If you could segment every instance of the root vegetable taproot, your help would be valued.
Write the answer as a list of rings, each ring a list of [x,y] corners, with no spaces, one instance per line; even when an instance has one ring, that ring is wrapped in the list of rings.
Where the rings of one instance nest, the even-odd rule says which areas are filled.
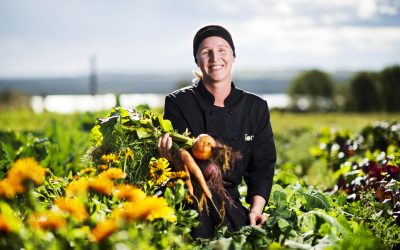
[[[221,215],[213,200],[213,197],[211,192],[207,184],[202,172],[200,168],[197,164],[192,156],[187,150],[181,148],[179,149],[178,150],[178,154],[185,167],[189,170],[190,174],[196,179],[204,193],[205,197],[207,197],[210,201],[220,217],[221,217]],[[202,206],[202,203],[203,202],[199,203],[199,207],[201,210]],[[191,187],[191,181],[188,187],[188,190],[190,185]]]

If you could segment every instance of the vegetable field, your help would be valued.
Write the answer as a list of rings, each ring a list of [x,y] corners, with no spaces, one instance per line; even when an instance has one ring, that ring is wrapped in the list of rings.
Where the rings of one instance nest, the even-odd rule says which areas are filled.
[[[139,107],[135,111],[118,108],[102,113],[91,113],[63,115],[49,113],[35,114],[25,111],[0,112],[0,249],[395,249],[400,247],[400,114],[296,114],[272,112],[271,118],[278,155],[273,190],[265,212],[269,215],[266,224],[261,228],[248,226],[237,232],[229,232],[223,227],[219,228],[216,237],[210,240],[191,239],[190,228],[197,226],[197,211],[189,208],[191,203],[198,202],[187,188],[188,172],[158,155],[156,146],[158,137],[165,132],[174,133],[170,122],[162,119],[160,110],[148,111]],[[177,143],[180,148],[188,148],[187,141]],[[239,189],[242,194],[246,194],[246,188],[243,184]]]

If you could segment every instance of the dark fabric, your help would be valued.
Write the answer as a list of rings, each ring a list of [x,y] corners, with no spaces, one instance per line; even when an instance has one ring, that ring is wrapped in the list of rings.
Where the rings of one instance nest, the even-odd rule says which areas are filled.
[[[236,151],[240,151],[242,157],[233,167],[230,173],[223,174],[223,179],[225,187],[229,194],[234,198],[239,198],[240,195],[237,188],[244,178],[248,188],[246,200],[249,204],[252,197],[258,195],[263,197],[268,202],[272,186],[272,181],[274,174],[274,166],[276,159],[276,154],[274,140],[270,122],[270,117],[267,102],[255,94],[249,93],[235,87],[233,83],[231,92],[225,100],[225,107],[221,108],[214,105],[214,98],[212,94],[208,92],[201,81],[191,86],[178,90],[168,95],[165,101],[164,118],[171,120],[175,129],[182,133],[187,129],[195,137],[202,133],[206,133],[223,143],[228,145]],[[235,214],[236,210],[233,208],[227,211],[227,218],[235,218],[231,213]],[[214,220],[209,218],[204,218],[200,215],[200,220]],[[209,224],[213,226],[219,223],[219,222]],[[243,226],[241,222],[237,224]]]
[[[221,224],[220,216],[216,210],[209,201],[208,204],[208,211],[204,208],[199,214],[199,218],[200,226],[193,228],[191,232],[192,237],[197,238],[202,238],[209,239],[213,237],[215,233],[215,229]],[[248,216],[249,212],[247,208],[243,206],[239,199],[233,199],[232,203],[230,204],[225,203],[225,213],[224,220],[222,224],[223,225],[227,226],[227,229],[232,232],[240,229],[240,228],[249,224],[249,220]],[[214,202],[219,210],[220,207],[220,201],[219,197],[214,195]],[[197,210],[197,207],[193,208]]]
[[[209,37],[213,36],[217,36],[222,38],[228,42],[233,51],[233,55],[236,56],[235,51],[235,47],[232,38],[230,34],[226,29],[221,26],[215,25],[209,25],[200,29],[196,34],[193,40],[193,53],[196,64],[197,64],[197,61],[196,56],[199,46],[203,40]]]

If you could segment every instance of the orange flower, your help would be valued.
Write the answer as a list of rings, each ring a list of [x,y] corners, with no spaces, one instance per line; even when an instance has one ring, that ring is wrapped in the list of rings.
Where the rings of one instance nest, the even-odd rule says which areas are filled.
[[[107,165],[101,164],[103,165],[99,165],[98,168],[101,170],[105,170],[109,168],[109,166]]]
[[[90,239],[92,241],[101,241],[108,237],[112,234],[118,230],[118,226],[116,221],[111,219],[106,219],[106,220],[99,223],[92,229]]]
[[[5,180],[0,181],[0,197],[2,197],[10,199],[14,198],[18,190],[18,188],[23,190],[22,187],[23,186],[14,186],[10,183],[8,179],[3,179]]]
[[[76,195],[80,193],[86,193],[88,189],[89,183],[88,179],[86,178],[79,178],[69,183],[67,187],[66,188],[66,195],[67,197],[71,197]]]
[[[110,180],[121,179],[126,177],[126,175],[121,169],[117,168],[109,168],[108,170],[104,171],[98,175],[99,178],[110,179]]]
[[[127,184],[119,184],[114,191],[114,194],[118,199],[125,200],[132,202],[135,202],[144,200],[146,198],[146,194],[140,189]]]
[[[73,216],[75,218],[80,221],[85,221],[89,216],[86,209],[85,205],[77,199],[76,199],[59,198],[55,200],[55,206],[56,206],[60,209],[67,212]]]
[[[8,172],[7,176],[9,182],[13,185],[14,189],[18,194],[24,191],[24,183],[27,181],[31,181],[37,185],[41,185],[44,181],[45,175],[45,168],[41,167],[33,157],[28,158],[20,159],[16,161]]]
[[[123,219],[127,221],[134,221],[142,219],[145,219],[151,212],[153,208],[151,207],[147,204],[149,202],[143,203],[144,199],[142,202],[126,202],[122,204],[117,208],[113,211],[113,216],[116,218]]]
[[[45,212],[33,214],[29,217],[28,221],[31,226],[35,228],[46,230],[55,230],[59,229],[65,225],[67,224],[66,220],[63,216],[52,211],[47,211]]]
[[[114,187],[114,182],[108,179],[100,178],[93,178],[95,179],[90,179],[88,187],[91,191],[106,195],[112,195],[112,194]]]

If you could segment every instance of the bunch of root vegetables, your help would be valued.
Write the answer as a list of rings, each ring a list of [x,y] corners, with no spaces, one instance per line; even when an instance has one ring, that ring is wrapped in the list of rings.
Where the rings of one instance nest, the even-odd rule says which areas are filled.
[[[240,154],[233,151],[230,147],[218,142],[208,134],[201,134],[193,140],[187,140],[185,144],[192,145],[190,149],[175,146],[173,149],[173,161],[178,170],[185,171],[187,176],[185,182],[187,188],[190,195],[194,198],[197,203],[200,212],[205,208],[208,211],[207,199],[223,221],[225,212],[224,208],[226,203],[231,204],[232,200],[224,187],[222,175],[228,171],[231,171],[235,161],[240,158]],[[220,196],[215,200],[220,200],[219,210],[215,203],[213,195]],[[176,134],[171,134],[171,138],[180,140],[185,139],[181,136],[176,137]]]

